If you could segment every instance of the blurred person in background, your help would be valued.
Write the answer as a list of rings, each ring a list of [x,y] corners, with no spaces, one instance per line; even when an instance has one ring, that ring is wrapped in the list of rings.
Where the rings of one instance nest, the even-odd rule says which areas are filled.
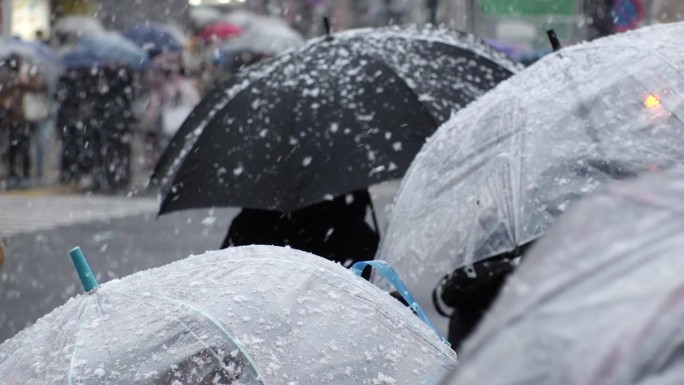
[[[2,268],[4,263],[5,257],[5,248],[2,239],[0,239],[0,271]]]
[[[37,92],[30,91],[26,93],[25,99],[31,106],[30,111],[27,105],[25,113],[29,126],[31,132],[35,140],[35,161],[36,177],[40,179],[44,178],[46,146],[54,124],[53,117],[54,102],[51,96],[52,91],[48,85],[46,79],[41,75],[37,66],[32,66],[31,70],[32,76],[36,76],[40,82],[45,84],[44,88]],[[35,36],[35,44],[45,45],[46,41],[42,31],[38,30]]]
[[[584,12],[587,18],[587,36],[588,40],[591,40],[609,35],[615,33],[613,12],[614,0],[593,0],[584,3]]]
[[[151,163],[155,164],[156,160],[185,119],[199,102],[201,98],[199,90],[194,80],[189,78],[186,74],[181,55],[173,53],[155,55],[152,59],[152,69],[147,80],[149,85],[148,104],[147,112],[144,121],[146,128],[152,133],[155,143]]]
[[[97,121],[94,144],[96,149],[94,161],[94,168],[95,186],[98,190],[111,191],[127,187],[131,179],[131,138],[135,121],[133,113],[134,85],[135,80],[134,71],[125,66],[117,65],[108,65],[97,71],[97,83],[94,110]]]
[[[31,166],[30,151],[31,140],[30,131],[30,125],[26,112],[35,108],[27,96],[30,93],[43,93],[47,91],[47,86],[44,80],[38,74],[33,67],[24,62],[19,55],[12,54],[4,63],[1,69],[0,80],[1,87],[0,92],[0,105],[2,109],[1,118],[3,123],[8,129],[8,141],[9,145],[8,156],[9,187],[16,187],[26,182],[30,177]]]
[[[96,92],[92,89],[96,86],[90,73],[90,69],[67,69],[58,80],[56,96],[59,106],[57,114],[57,130],[61,139],[60,182],[64,184],[80,182],[81,178],[88,172],[91,166],[93,147],[86,144],[91,141],[93,120],[95,119],[91,97]]]

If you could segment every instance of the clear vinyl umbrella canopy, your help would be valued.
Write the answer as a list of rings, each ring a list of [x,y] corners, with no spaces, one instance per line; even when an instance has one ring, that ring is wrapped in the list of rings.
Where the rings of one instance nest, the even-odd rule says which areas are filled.
[[[288,50],[297,48],[305,43],[304,38],[297,32],[288,26],[274,25],[252,25],[238,36],[230,40],[221,47],[222,50],[228,50],[249,49],[255,52],[267,55],[276,55],[284,53]]]
[[[251,246],[208,253],[107,283],[86,294],[74,298],[0,346],[0,381],[5,385],[62,384],[146,384],[182,385],[293,384],[368,384],[385,382],[396,384],[432,384],[455,364],[454,353],[421,320],[395,299],[341,266],[310,254],[290,249],[267,246]]]
[[[466,344],[457,370],[449,385],[483,384],[502,385],[524,384],[529,385],[674,385],[684,383],[684,331],[681,326],[684,319],[684,259],[681,254],[684,244],[684,168],[648,175],[635,181],[615,183],[580,202],[561,217],[535,246],[505,286],[500,297],[479,328]]]
[[[95,33],[101,33],[105,31],[105,29],[99,19],[93,17],[82,15],[71,15],[60,18],[56,21],[54,27],[55,33],[59,34],[68,35],[82,36]]]
[[[680,40],[684,26],[678,24],[646,28],[567,48],[549,56],[503,83],[458,113],[435,133],[417,156],[403,181],[378,258],[389,261],[412,286],[421,281],[433,286],[446,274],[497,254],[510,251],[540,236],[558,215],[577,199],[606,181],[631,177],[643,171],[666,168],[684,162],[684,56]]]

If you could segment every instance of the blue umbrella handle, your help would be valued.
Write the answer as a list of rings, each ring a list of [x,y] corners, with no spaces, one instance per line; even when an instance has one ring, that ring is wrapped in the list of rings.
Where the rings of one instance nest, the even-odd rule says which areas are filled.
[[[75,266],[75,268],[86,292],[89,292],[94,289],[98,287],[99,285],[81,249],[77,246],[72,249],[69,253]]]
[[[360,277],[365,267],[370,266],[372,267],[392,284],[405,301],[409,304],[410,308],[417,314],[420,319],[428,325],[443,342],[449,346],[451,346],[447,339],[444,338],[426,315],[421,307],[413,297],[404,283],[395,270],[387,262],[381,261],[361,261],[353,264],[350,269],[354,274]]]

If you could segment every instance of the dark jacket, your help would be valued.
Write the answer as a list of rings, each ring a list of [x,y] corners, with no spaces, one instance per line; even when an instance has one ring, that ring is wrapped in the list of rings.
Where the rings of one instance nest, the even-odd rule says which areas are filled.
[[[352,262],[373,259],[379,242],[379,235],[365,221],[367,208],[371,206],[371,199],[367,190],[360,190],[348,194],[289,213],[255,209],[244,209],[234,218],[222,247],[258,244],[282,246],[288,245],[299,250],[307,251],[333,261],[339,262],[346,266]]]

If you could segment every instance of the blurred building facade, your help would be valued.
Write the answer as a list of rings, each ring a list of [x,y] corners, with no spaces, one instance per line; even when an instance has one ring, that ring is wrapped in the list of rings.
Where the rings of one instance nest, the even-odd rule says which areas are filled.
[[[617,0],[568,0],[558,1],[538,0],[2,0],[2,34],[31,38],[38,29],[49,35],[51,22],[61,16],[71,14],[85,14],[98,17],[108,28],[121,29],[136,23],[147,21],[174,22],[184,25],[187,21],[190,7],[200,4],[208,4],[226,10],[238,7],[282,17],[307,37],[323,34],[322,16],[330,16],[335,30],[393,24],[422,23],[433,21],[458,29],[469,31],[484,37],[516,43],[524,42],[533,46],[544,44],[545,29],[554,28],[562,39],[569,43],[605,34],[605,24],[610,22],[611,16],[605,5]],[[640,2],[646,11],[646,17],[642,24],[677,21],[684,19],[684,0],[633,0]]]
[[[28,39],[33,38],[38,30],[49,36],[51,23],[61,16],[75,14],[91,15],[99,18],[106,27],[114,29],[121,29],[134,24],[146,21],[173,22],[181,24],[187,22],[189,6],[188,0],[2,0],[2,31],[5,36],[13,35]]]
[[[57,18],[67,14],[85,14],[97,17],[107,27],[113,29],[122,29],[131,25],[147,21],[185,23],[188,17],[189,4],[187,0],[53,0],[53,17]]]

